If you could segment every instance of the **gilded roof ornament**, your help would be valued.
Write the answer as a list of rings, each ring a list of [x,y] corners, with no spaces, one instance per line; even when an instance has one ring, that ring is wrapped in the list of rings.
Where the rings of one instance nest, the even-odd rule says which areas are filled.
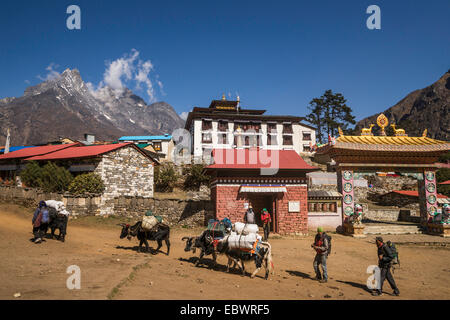
[[[361,136],[373,136],[373,133],[371,132],[373,127],[374,127],[374,124],[370,124],[369,128],[362,128],[361,132]]]
[[[389,124],[389,122],[387,118],[384,114],[380,114],[377,118],[377,124],[381,129],[381,134],[379,135],[386,136],[386,134],[384,128],[388,126]]]
[[[407,136],[407,134],[406,134],[404,129],[397,129],[395,124],[391,124],[392,129],[393,128],[395,136]]]

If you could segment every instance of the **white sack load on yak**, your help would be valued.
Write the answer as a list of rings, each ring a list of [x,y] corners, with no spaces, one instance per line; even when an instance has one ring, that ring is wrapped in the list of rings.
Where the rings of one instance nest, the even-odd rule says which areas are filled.
[[[262,237],[259,235],[255,233],[251,233],[247,235],[232,233],[232,234],[225,237],[220,241],[226,242],[228,243],[228,247],[232,249],[249,250],[254,250],[256,247],[258,242],[262,241]]]
[[[52,200],[48,200],[44,202],[46,203],[47,207],[53,208],[56,210],[58,214],[63,214],[61,215],[69,216],[69,213],[66,209],[63,202],[61,201]]]
[[[240,222],[236,222],[233,226],[234,231],[238,234],[246,235],[253,234],[257,234],[259,230],[259,228],[257,224],[247,224]]]
[[[162,217],[160,216],[158,216],[154,215],[149,209],[143,217],[141,226],[144,231],[151,231],[158,223],[162,223],[163,221]]]
[[[142,227],[145,231],[149,231],[155,227],[158,223],[158,221],[155,216],[144,216],[142,220]]]

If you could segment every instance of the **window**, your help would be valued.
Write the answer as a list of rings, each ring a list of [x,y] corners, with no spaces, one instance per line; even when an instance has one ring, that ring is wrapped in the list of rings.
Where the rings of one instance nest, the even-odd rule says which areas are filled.
[[[303,145],[303,151],[306,152],[311,152],[311,147],[308,145]]]
[[[260,135],[257,135],[256,138],[256,146],[262,146],[262,140]]]
[[[259,133],[257,132],[260,132],[261,128],[261,124],[259,123],[252,123],[251,126],[251,130],[252,128],[255,132]]]
[[[267,137],[267,145],[277,145],[277,137],[276,135],[272,135],[268,134]]]
[[[158,152],[162,150],[161,143],[162,142],[153,142],[153,146],[154,150]]]
[[[283,145],[287,145],[288,146],[293,145],[293,137],[290,135],[284,135],[283,138]]]
[[[292,124],[288,123],[290,124],[283,124],[283,133],[288,134],[292,134],[293,132],[292,128]]]
[[[276,123],[268,123],[267,126],[267,132],[270,133],[277,133]]]
[[[218,144],[228,144],[227,134],[218,134]]]
[[[311,133],[309,132],[303,132],[303,140],[306,141],[311,141]]]
[[[203,133],[202,136],[202,142],[205,143],[212,143],[212,137],[211,133]]]
[[[249,136],[245,136],[245,140],[244,138],[245,144],[243,145],[247,146],[250,146],[250,137]]]
[[[218,131],[224,132],[228,130],[228,122],[224,121],[219,121],[218,124]]]
[[[212,121],[208,120],[203,120],[202,123],[202,129],[203,131],[212,130]]]

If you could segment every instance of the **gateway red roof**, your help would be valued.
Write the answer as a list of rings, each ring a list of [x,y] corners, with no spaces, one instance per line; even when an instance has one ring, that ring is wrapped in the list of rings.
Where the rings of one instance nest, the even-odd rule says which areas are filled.
[[[135,145],[132,143],[118,143],[120,144],[99,145],[87,146],[72,148],[61,150],[51,153],[45,155],[28,158],[25,160],[54,160],[74,158],[81,158],[98,156],[105,153],[130,145]]]
[[[8,159],[25,158],[44,155],[57,151],[65,149],[70,149],[77,146],[82,145],[79,143],[73,143],[71,144],[50,145],[48,146],[38,146],[30,148],[27,148],[8,153],[9,154],[0,155],[0,160]]]
[[[392,191],[392,192],[403,195],[410,196],[418,197],[418,191],[414,190],[396,190]],[[447,198],[446,196],[441,194],[437,194],[437,198]]]
[[[214,164],[207,167],[207,169],[253,169],[270,168],[304,170],[313,171],[319,169],[309,165],[293,150],[264,150],[255,148],[255,149],[213,149]]]
[[[442,185],[450,185],[450,180],[445,181],[438,184]]]

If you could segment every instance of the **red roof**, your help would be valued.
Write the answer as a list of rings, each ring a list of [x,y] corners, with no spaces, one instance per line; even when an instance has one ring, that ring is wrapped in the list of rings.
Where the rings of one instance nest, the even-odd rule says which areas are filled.
[[[135,145],[132,143],[119,143],[117,144],[101,145],[85,146],[73,148],[69,148],[51,153],[45,155],[28,158],[25,160],[53,160],[75,158],[79,158],[92,157],[100,155],[129,145]]]
[[[214,164],[207,167],[207,169],[258,169],[265,168],[292,169],[313,171],[319,168],[308,165],[294,150],[264,150],[255,148],[255,149],[213,149]]]
[[[5,154],[0,156],[0,160],[8,159],[25,158],[44,155],[57,151],[65,149],[70,149],[75,146],[82,145],[79,143],[74,143],[70,144],[51,145],[45,146],[38,146],[30,148],[26,148]]]
[[[402,194],[402,195],[418,197],[418,191],[414,190],[395,190],[391,192],[393,192],[398,194]],[[437,194],[437,198],[447,198],[446,196],[441,194]]]
[[[450,185],[450,180],[445,181],[438,184],[442,185]]]

